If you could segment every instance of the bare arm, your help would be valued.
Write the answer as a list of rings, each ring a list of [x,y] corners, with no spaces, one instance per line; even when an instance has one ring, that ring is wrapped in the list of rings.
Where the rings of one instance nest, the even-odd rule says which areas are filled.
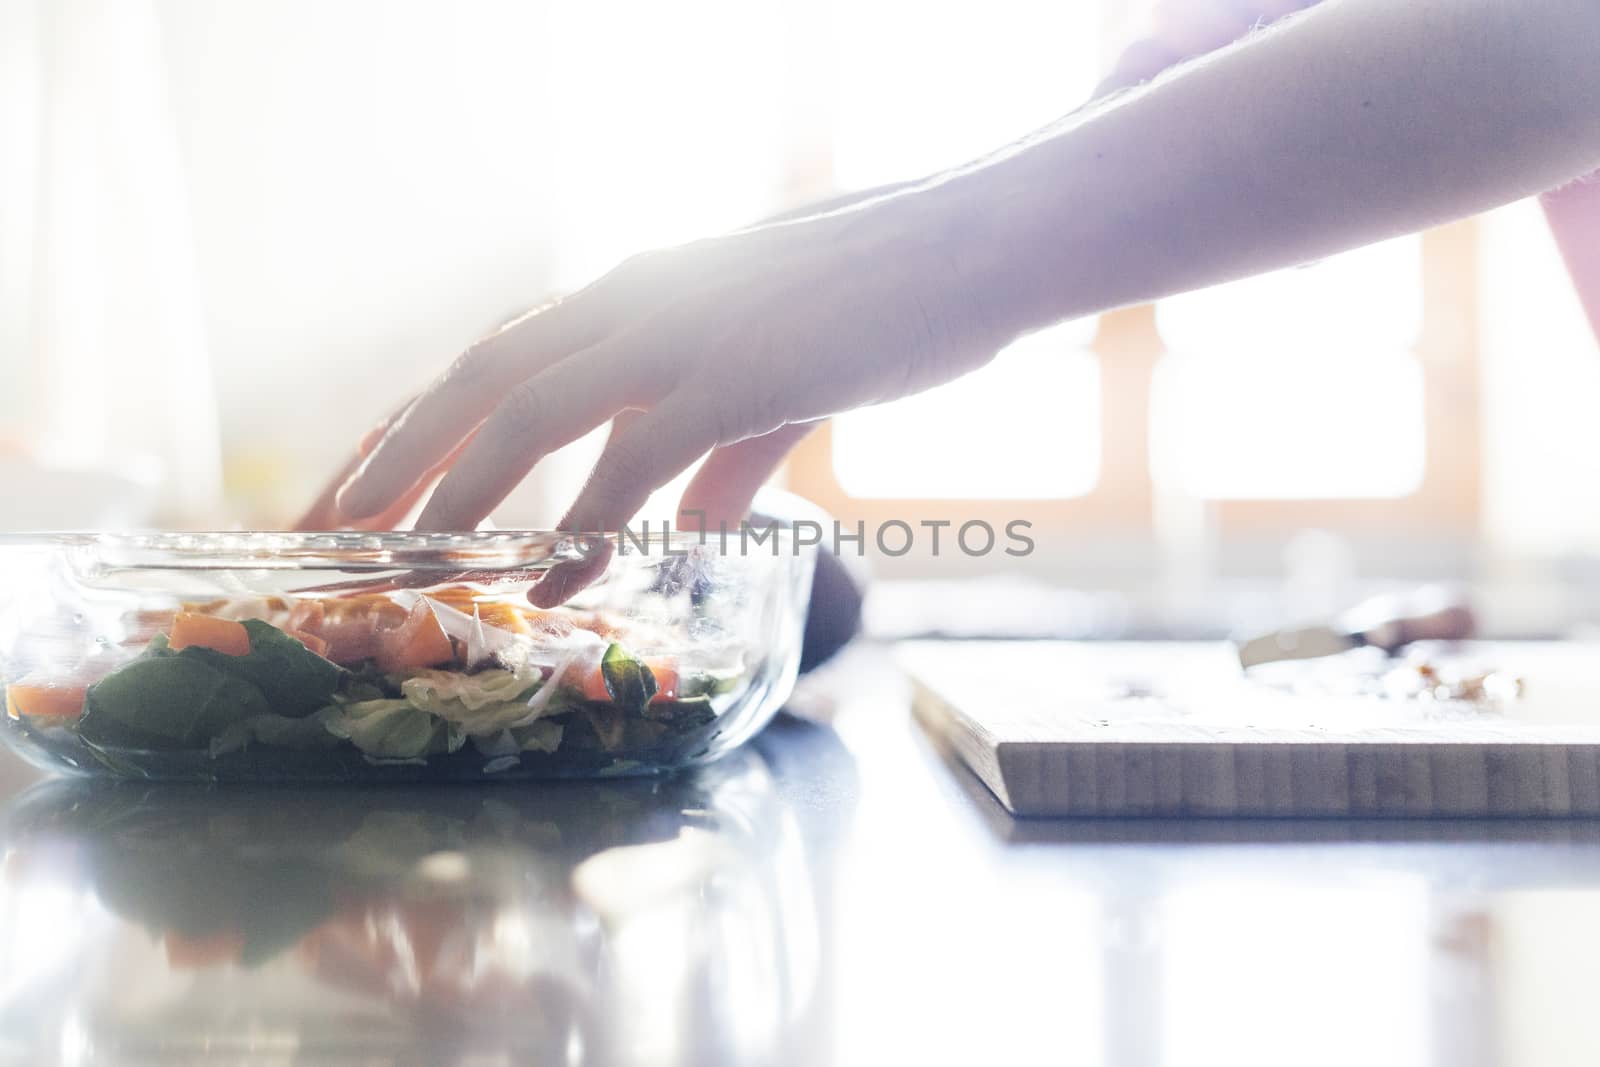
[[[1497,206],[1569,181],[1600,164],[1600,4],[1591,0],[1331,0],[1323,5],[1066,121],[1047,135],[925,188],[986,257],[979,269],[1010,284],[997,288],[997,313],[1009,323],[1025,327],[1164,295],[1304,261]]]
[[[1299,262],[1481,210],[1566,182],[1600,164],[1600,0],[1330,0],[1321,7],[1119,97],[1087,108],[1026,142],[913,187],[839,209],[638,257],[563,303],[516,323],[464,353],[389,431],[338,498],[348,518],[380,514],[479,427],[425,508],[418,525],[439,530],[475,526],[539,458],[627,408],[645,412],[614,433],[566,523],[611,529],[631,516],[649,493],[714,447],[688,498],[735,513],[812,419],[915,392],[977,367],[1014,336],[1056,321]]]

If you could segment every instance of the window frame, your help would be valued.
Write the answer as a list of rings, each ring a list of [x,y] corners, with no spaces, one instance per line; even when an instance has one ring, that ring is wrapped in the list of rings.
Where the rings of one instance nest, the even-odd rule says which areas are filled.
[[[1224,499],[1204,502],[1218,537],[1256,537],[1315,527],[1362,535],[1403,527],[1413,533],[1446,533],[1462,539],[1476,533],[1482,518],[1482,450],[1478,312],[1480,228],[1473,218],[1424,232],[1421,236],[1422,327],[1413,349],[1423,373],[1424,471],[1420,486],[1408,496],[1392,499]],[[1031,520],[1036,535],[1153,533],[1159,491],[1150,477],[1150,402],[1152,377],[1167,348],[1156,327],[1154,304],[1116,310],[1101,316],[1089,349],[1099,362],[1101,399],[1101,471],[1095,488],[1083,496],[1060,500],[885,499],[851,498],[834,477],[831,427],[825,423],[793,452],[787,470],[787,485],[849,523],[861,519],[870,524],[896,519],[961,522],[979,519],[999,526],[1018,516]]]

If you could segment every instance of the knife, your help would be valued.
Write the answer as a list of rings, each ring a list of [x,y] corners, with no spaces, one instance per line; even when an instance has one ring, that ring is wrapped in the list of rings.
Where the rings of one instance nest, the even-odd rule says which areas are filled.
[[[1391,655],[1412,642],[1435,640],[1463,640],[1475,632],[1475,618],[1468,604],[1433,596],[1399,601],[1389,598],[1367,602],[1331,623],[1281,630],[1236,644],[1241,666],[1247,669],[1261,663],[1332,656],[1360,647],[1375,647]]]

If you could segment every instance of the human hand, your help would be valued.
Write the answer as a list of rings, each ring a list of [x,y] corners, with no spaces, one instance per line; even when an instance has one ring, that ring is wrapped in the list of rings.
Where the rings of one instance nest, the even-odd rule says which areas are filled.
[[[296,520],[289,529],[296,531],[330,531],[344,529],[379,531],[393,529],[408,516],[436,477],[455,459],[466,442],[461,442],[449,455],[385,508],[360,520],[349,520],[339,510],[336,501],[338,491],[360,467],[392,425],[409,406],[409,401],[367,432],[359,441],[355,452],[323,487],[310,506]]]
[[[563,529],[611,530],[629,520],[652,492],[712,450],[681,502],[685,509],[704,510],[706,523],[741,519],[754,492],[815,421],[839,411],[896,398],[947,381],[986,362],[1005,341],[988,320],[981,291],[971,280],[971,258],[927,191],[916,191],[810,218],[757,228],[635,257],[584,290],[509,325],[466,351],[394,421],[336,497],[337,507],[347,523],[388,515],[442,465],[450,467],[417,520],[419,530],[473,529],[543,456],[623,413],[580,495],[561,523]]]

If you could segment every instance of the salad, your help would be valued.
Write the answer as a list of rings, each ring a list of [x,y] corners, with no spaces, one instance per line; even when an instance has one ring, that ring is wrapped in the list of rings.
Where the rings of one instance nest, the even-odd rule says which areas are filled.
[[[337,596],[248,598],[185,604],[177,611],[143,612],[127,621],[125,648],[90,679],[32,674],[6,686],[6,714],[36,742],[77,767],[90,761],[129,776],[336,779],[394,766],[398,777],[554,776],[635,771],[693,761],[709,752],[719,719],[747,678],[741,654],[724,647],[689,661],[664,651],[673,641],[644,622],[565,608],[539,611],[505,590],[458,584],[422,591],[401,589]]]

